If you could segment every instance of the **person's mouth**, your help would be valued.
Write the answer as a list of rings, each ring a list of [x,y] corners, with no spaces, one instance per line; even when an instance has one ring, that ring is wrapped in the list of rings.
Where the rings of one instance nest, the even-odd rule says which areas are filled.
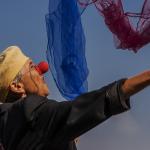
[[[41,79],[45,82],[44,76],[41,76]]]

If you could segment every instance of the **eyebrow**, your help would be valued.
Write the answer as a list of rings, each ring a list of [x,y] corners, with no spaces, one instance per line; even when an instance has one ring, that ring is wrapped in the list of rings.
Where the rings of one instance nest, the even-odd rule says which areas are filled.
[[[31,59],[28,59],[26,63],[25,63],[23,68],[21,69],[21,73],[23,70],[23,73],[27,71],[24,70],[30,69],[29,68],[33,62]]]
[[[33,59],[29,59],[29,66],[33,64],[35,63],[31,60]]]

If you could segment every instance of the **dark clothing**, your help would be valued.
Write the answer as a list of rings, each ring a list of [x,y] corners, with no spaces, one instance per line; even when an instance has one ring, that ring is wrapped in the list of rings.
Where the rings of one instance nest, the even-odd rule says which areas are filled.
[[[125,99],[119,86],[125,81],[123,79],[97,90],[93,91],[82,95],[78,97],[73,101],[69,101],[59,102],[35,95],[31,95],[23,99],[21,99],[13,103],[7,103],[0,105],[0,140],[6,150],[76,150],[75,144],[73,140],[94,127],[107,119],[111,116],[125,111],[130,108],[129,103],[129,99]]]

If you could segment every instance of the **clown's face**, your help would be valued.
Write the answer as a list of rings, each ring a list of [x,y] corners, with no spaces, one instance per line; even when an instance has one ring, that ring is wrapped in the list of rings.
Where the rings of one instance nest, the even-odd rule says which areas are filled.
[[[23,82],[23,87],[25,91],[25,93],[26,95],[31,94],[35,94],[46,97],[47,95],[48,97],[49,91],[48,87],[44,79],[44,76],[39,73],[36,68],[36,66],[31,59],[29,59],[24,66],[21,71],[22,76],[21,79],[22,84]]]

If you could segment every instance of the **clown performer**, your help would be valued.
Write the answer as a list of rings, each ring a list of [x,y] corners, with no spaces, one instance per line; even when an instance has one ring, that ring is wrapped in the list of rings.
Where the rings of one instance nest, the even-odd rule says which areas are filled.
[[[57,102],[56,100],[48,99],[49,91],[48,87],[44,79],[44,73],[48,70],[48,66],[46,62],[42,62],[37,65],[32,61],[32,59],[26,56],[18,46],[11,46],[1,52],[0,57],[0,131],[0,150],[76,150],[75,139],[114,115],[124,112],[130,109],[130,96],[140,91],[150,85],[150,70],[145,71],[132,77],[127,78],[123,78],[117,81],[115,81],[99,89],[80,95],[73,101],[69,101]]]

